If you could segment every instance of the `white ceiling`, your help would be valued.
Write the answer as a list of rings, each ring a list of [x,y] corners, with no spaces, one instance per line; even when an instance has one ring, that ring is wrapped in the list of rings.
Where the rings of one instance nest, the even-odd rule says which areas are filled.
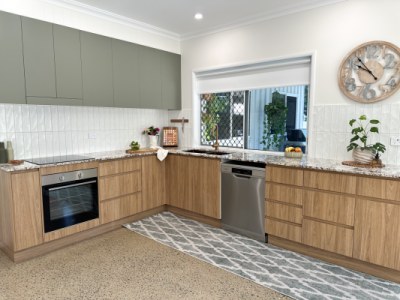
[[[289,14],[339,2],[347,0],[200,0],[115,0],[111,1],[107,0],[57,0],[91,12],[122,20],[151,30],[158,31],[176,38],[183,39],[246,24],[257,22],[275,17]],[[194,20],[194,13],[201,12],[204,16],[204,20],[198,21]]]

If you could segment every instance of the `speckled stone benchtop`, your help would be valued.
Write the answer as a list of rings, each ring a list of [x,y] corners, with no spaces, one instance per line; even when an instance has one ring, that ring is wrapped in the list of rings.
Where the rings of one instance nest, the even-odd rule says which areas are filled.
[[[342,173],[363,175],[390,178],[400,178],[400,166],[394,165],[387,165],[383,168],[361,168],[342,165],[341,161],[326,159],[308,158],[305,154],[302,159],[294,158],[287,158],[282,155],[258,151],[228,150],[219,150],[225,152],[229,152],[229,154],[223,155],[201,154],[197,153],[185,152],[186,149],[168,148],[170,154],[190,156],[220,159],[221,161],[230,160],[264,163],[268,166],[269,165],[292,167],[317,170],[329,171]],[[90,153],[82,154],[93,158],[88,160],[44,165],[40,166],[26,162],[19,166],[15,166],[8,164],[4,164],[0,165],[0,170],[8,172],[15,172],[26,171],[32,169],[69,164],[73,164],[91,161],[100,161],[142,156],[155,155],[155,152],[144,152],[131,154],[127,154],[124,150],[118,150],[114,151]]]

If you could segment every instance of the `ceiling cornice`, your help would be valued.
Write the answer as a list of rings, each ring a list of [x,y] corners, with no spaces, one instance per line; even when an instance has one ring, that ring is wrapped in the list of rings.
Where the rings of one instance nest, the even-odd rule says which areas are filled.
[[[113,22],[133,28],[154,34],[172,39],[178,41],[182,38],[180,35],[176,33],[142,22],[129,18],[104,10],[76,1],[72,0],[39,0],[56,6],[57,6],[89,15]]]
[[[200,31],[196,33],[184,35],[180,35],[181,40],[187,40],[209,35],[225,31],[230,30],[249,25],[266,21],[284,16],[293,14],[317,8],[338,3],[347,1],[349,0],[326,0],[322,2],[318,0],[311,0],[306,3],[290,5],[277,10],[238,20],[238,21],[218,27],[212,30],[204,31]]]
[[[229,30],[253,24],[288,15],[324,6],[347,1],[349,0],[327,0],[323,1],[319,0],[310,0],[306,3],[290,5],[276,10],[238,20],[234,22],[216,27],[214,29],[201,31],[194,33],[180,35],[176,33],[133,19],[126,17],[73,0],[39,0],[44,2],[71,10],[103,19],[157,35],[169,38],[176,41],[180,41],[192,39]]]

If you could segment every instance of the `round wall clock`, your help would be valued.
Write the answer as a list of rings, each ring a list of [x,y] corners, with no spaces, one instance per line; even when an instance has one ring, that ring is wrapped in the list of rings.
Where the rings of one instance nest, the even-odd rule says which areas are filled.
[[[400,87],[400,48],[390,43],[382,41],[372,41],[361,45],[352,50],[344,59],[340,65],[339,74],[339,86],[342,92],[349,98],[355,101],[365,103],[371,103],[383,100],[394,94]]]

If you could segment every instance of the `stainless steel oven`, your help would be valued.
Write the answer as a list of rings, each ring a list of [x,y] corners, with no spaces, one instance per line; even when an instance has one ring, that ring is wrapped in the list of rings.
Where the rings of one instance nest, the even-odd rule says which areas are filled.
[[[43,210],[44,216],[44,226],[45,232],[49,232],[97,218],[99,217],[98,202],[98,192],[97,169],[87,169],[77,171],[47,175],[41,177],[42,183]]]

